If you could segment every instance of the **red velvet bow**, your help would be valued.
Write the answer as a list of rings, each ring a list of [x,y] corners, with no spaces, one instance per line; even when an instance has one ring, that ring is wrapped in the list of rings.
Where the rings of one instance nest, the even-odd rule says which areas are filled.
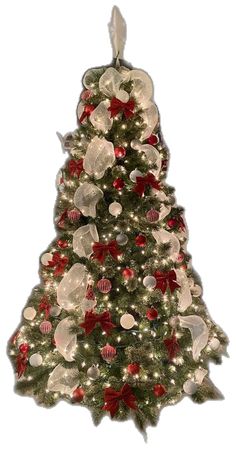
[[[29,346],[26,344],[22,344],[24,345],[20,345],[19,349],[20,353],[17,355],[16,364],[16,369],[18,377],[19,378],[23,375],[25,371],[27,366],[28,358]]]
[[[44,296],[44,298],[43,296],[39,305],[38,310],[39,312],[43,312],[44,310],[45,314],[45,319],[47,320],[49,317],[51,306],[46,296]]]
[[[84,120],[84,119],[89,117],[95,108],[95,106],[91,104],[87,104],[89,105],[85,105],[84,108],[83,112],[79,119],[79,121],[81,124]]]
[[[136,410],[137,408],[136,402],[136,398],[132,391],[132,390],[129,384],[125,383],[121,389],[120,391],[116,391],[112,388],[105,388],[104,395],[104,399],[105,403],[102,409],[110,412],[111,417],[114,417],[119,408],[119,404],[121,400],[122,401],[130,408]]]
[[[84,328],[86,334],[90,334],[92,332],[98,322],[101,326],[102,330],[106,332],[106,334],[109,334],[111,330],[115,327],[116,327],[111,321],[111,316],[109,311],[104,311],[103,313],[99,314],[96,313],[92,310],[85,312],[85,321],[79,325],[81,326],[80,327]]]
[[[57,226],[60,228],[64,228],[64,224],[67,217],[67,212],[68,214],[67,208],[66,211],[65,209],[59,218],[57,222]]]
[[[172,334],[174,335],[170,338],[164,339],[164,344],[168,353],[168,356],[170,360],[171,360],[176,357],[176,356],[180,350],[180,347],[175,334]]]
[[[133,116],[134,113],[133,112],[135,107],[135,103],[132,99],[127,102],[123,102],[115,97],[113,98],[112,98],[110,106],[108,109],[109,112],[110,110],[111,116],[111,117],[115,117],[118,113],[122,112],[125,116],[127,120],[128,119]]]
[[[81,173],[83,170],[83,159],[75,160],[73,159],[68,162],[68,169],[71,176],[77,176],[79,178]]]
[[[59,276],[63,274],[66,266],[68,263],[68,257],[66,256],[61,256],[59,252],[55,252],[54,251],[52,260],[48,262],[48,267],[55,267],[54,274],[54,276]]]
[[[160,289],[164,295],[168,286],[171,292],[171,293],[175,291],[175,289],[180,288],[180,286],[176,281],[176,274],[174,270],[171,270],[166,272],[164,271],[155,271],[154,276],[156,280],[156,285],[155,289]]]
[[[123,253],[119,250],[117,242],[114,239],[106,244],[104,244],[97,242],[94,243],[92,249],[93,247],[93,258],[98,260],[101,264],[103,264],[106,257],[109,253],[116,261],[118,257],[118,256],[122,254]]]
[[[155,189],[159,190],[160,189],[160,185],[153,174],[149,172],[148,174],[144,176],[140,176],[136,177],[136,184],[134,188],[133,187],[133,191],[140,195],[140,198],[144,194],[146,186],[148,186],[148,185]]]
[[[183,218],[180,216],[177,217],[173,219],[175,219],[178,226],[180,228],[184,231],[186,227],[185,228],[185,224]]]

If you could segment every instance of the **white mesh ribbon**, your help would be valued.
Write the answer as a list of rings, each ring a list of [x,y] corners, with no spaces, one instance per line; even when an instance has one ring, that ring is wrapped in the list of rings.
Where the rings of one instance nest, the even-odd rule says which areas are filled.
[[[89,225],[82,226],[74,232],[73,237],[73,251],[80,257],[84,257],[89,258],[93,251],[92,247],[94,242],[98,242],[99,238],[96,226],[95,224],[87,224]]]
[[[180,249],[180,243],[176,236],[174,234],[162,229],[159,230],[154,230],[153,229],[152,234],[158,245],[166,243],[170,244],[169,255],[170,258],[175,262],[178,256]]]
[[[140,141],[136,140],[132,140],[131,145],[132,148],[140,152],[143,152],[147,161],[149,165],[154,165],[158,168],[155,171],[155,175],[158,176],[160,172],[162,163],[162,160],[159,152],[154,146],[147,144],[143,145]]]
[[[109,131],[112,126],[113,122],[113,119],[111,118],[110,113],[107,108],[108,108],[110,104],[109,101],[103,101],[99,103],[99,104],[93,111],[90,116],[90,121],[94,127],[94,128],[103,132],[104,133]]]
[[[115,156],[113,143],[109,142],[104,138],[100,138],[96,135],[91,141],[88,146],[83,162],[83,166],[86,173],[91,176],[94,175],[95,178],[98,179],[102,178],[107,168],[111,167],[115,161]]]
[[[179,298],[178,307],[179,312],[184,312],[192,303],[192,298],[191,291],[189,285],[189,280],[185,272],[181,269],[176,269],[177,283],[181,286],[180,290],[176,291]]]
[[[209,333],[208,327],[202,318],[196,315],[182,316],[178,315],[179,319],[180,326],[184,328],[188,328],[190,330],[193,342],[192,350],[193,358],[196,362],[198,360],[202,349],[207,345]]]
[[[49,391],[60,392],[61,394],[72,395],[73,392],[77,387],[79,383],[78,379],[79,375],[78,369],[74,368],[66,368],[64,367],[60,364],[58,364],[52,372],[49,377],[47,385],[47,388]]]
[[[153,97],[153,84],[151,79],[147,73],[142,70],[135,69],[130,71],[129,77],[133,82],[133,88],[130,95],[131,99],[133,96],[138,103],[140,107],[144,109],[148,108]]]
[[[71,334],[70,330],[72,323],[71,319],[72,318],[68,317],[60,321],[55,330],[54,336],[56,347],[59,352],[65,359],[65,360],[69,362],[74,361],[74,355],[76,347],[77,342],[77,338],[76,334]]]
[[[58,286],[57,291],[57,301],[59,305],[63,308],[67,310],[72,310],[77,307],[83,298],[85,297],[87,285],[88,280],[87,279],[88,275],[85,266],[79,263],[75,263],[71,268],[64,276]]]
[[[159,117],[156,105],[154,103],[150,103],[150,105],[140,113],[140,115],[143,119],[143,121],[146,126],[143,131],[141,135],[140,140],[143,141],[149,137],[152,133],[158,122]]]
[[[206,369],[202,368],[197,368],[194,372],[194,378],[196,383],[200,385],[201,385],[204,379],[208,372]]]
[[[96,217],[96,206],[99,200],[103,197],[103,193],[100,188],[99,188],[93,184],[89,183],[83,183],[82,185],[78,187],[75,193],[74,198],[74,203],[77,208],[82,212],[84,216],[90,216],[94,218]]]
[[[171,206],[169,205],[165,206],[163,202],[160,206],[159,219],[159,221],[163,220],[170,212],[171,210]],[[158,193],[157,196],[158,198]]]
[[[121,89],[120,88],[121,84],[124,80],[124,76],[114,68],[112,67],[111,67],[107,69],[106,70],[100,78],[99,83],[99,87],[100,91],[108,97],[110,98],[115,97],[123,102],[127,102],[129,99],[129,94],[125,91]]]

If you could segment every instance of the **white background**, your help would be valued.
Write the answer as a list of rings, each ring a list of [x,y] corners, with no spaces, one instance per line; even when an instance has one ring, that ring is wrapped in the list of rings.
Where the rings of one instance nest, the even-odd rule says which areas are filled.
[[[80,456],[82,448],[88,457],[112,454],[114,458],[131,454],[137,458],[145,456],[190,457],[208,456],[230,458],[234,456],[235,406],[235,310],[235,161],[236,149],[235,120],[236,90],[235,46],[236,40],[235,15],[235,2],[228,0],[161,0],[138,2],[119,0],[118,4],[128,23],[128,39],[125,54],[127,60],[151,73],[155,87],[155,98],[161,113],[162,129],[171,153],[168,183],[175,186],[178,202],[185,207],[190,236],[189,249],[193,256],[193,265],[203,278],[204,298],[215,321],[221,325],[230,338],[230,359],[224,359],[223,365],[211,367],[212,379],[225,395],[225,401],[211,402],[199,406],[186,399],[175,407],[166,408],[157,427],[148,429],[147,444],[132,423],[116,423],[106,418],[99,427],[94,427],[87,409],[62,403],[51,409],[38,408],[33,400],[16,395],[13,390],[14,376],[5,348],[7,341],[19,322],[22,309],[33,286],[38,283],[38,257],[54,236],[53,219],[53,207],[56,196],[55,177],[58,170],[65,161],[55,131],[64,133],[76,127],[75,109],[80,91],[82,74],[90,67],[108,64],[112,59],[107,27],[113,2],[109,0],[84,2],[76,0],[6,0],[1,2],[0,20],[1,66],[0,74],[1,146],[1,258],[1,395],[2,437],[0,445],[5,457],[15,456],[24,458]]]

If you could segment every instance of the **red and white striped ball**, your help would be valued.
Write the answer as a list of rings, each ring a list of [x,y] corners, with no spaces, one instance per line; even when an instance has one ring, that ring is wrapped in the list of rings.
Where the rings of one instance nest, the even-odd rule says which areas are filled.
[[[81,215],[80,211],[76,209],[74,209],[69,211],[68,210],[67,216],[68,214],[68,218],[71,222],[75,222],[79,220]]]
[[[105,294],[109,292],[112,288],[112,285],[109,279],[102,278],[104,279],[100,279],[97,283],[97,287],[101,293]]]
[[[146,219],[150,222],[155,222],[157,221],[159,217],[159,213],[158,211],[154,209],[150,209],[146,214]]]
[[[50,321],[46,321],[46,320],[42,322],[41,323],[39,327],[40,330],[42,334],[46,334],[50,333],[52,329],[52,325]]]
[[[109,363],[115,358],[116,354],[116,349],[112,346],[108,344],[106,344],[101,350],[101,355],[104,360]]]

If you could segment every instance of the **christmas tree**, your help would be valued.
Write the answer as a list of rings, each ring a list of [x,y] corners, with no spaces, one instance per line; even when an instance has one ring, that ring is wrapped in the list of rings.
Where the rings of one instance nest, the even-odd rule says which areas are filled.
[[[142,70],[134,69],[123,60],[123,50],[126,37],[126,26],[118,9],[114,7],[111,21],[109,25],[114,57],[112,64],[87,71],[83,79],[84,88],[77,108],[78,128],[73,132],[60,137],[63,148],[69,156],[58,175],[58,196],[55,209],[56,237],[40,258],[40,284],[34,288],[23,311],[22,321],[9,342],[8,350],[16,373],[16,389],[18,393],[31,396],[42,406],[52,406],[62,399],[89,407],[97,424],[105,414],[117,420],[125,420],[131,416],[140,429],[156,424],[161,408],[177,402],[187,395],[199,403],[209,399],[218,399],[223,397],[207,376],[209,360],[219,364],[227,343],[226,335],[211,319],[202,298],[202,289],[199,277],[193,269],[187,247],[188,234],[182,207],[176,203],[173,188],[166,183],[169,154],[161,132],[158,110],[153,101],[153,86],[150,77]]]

